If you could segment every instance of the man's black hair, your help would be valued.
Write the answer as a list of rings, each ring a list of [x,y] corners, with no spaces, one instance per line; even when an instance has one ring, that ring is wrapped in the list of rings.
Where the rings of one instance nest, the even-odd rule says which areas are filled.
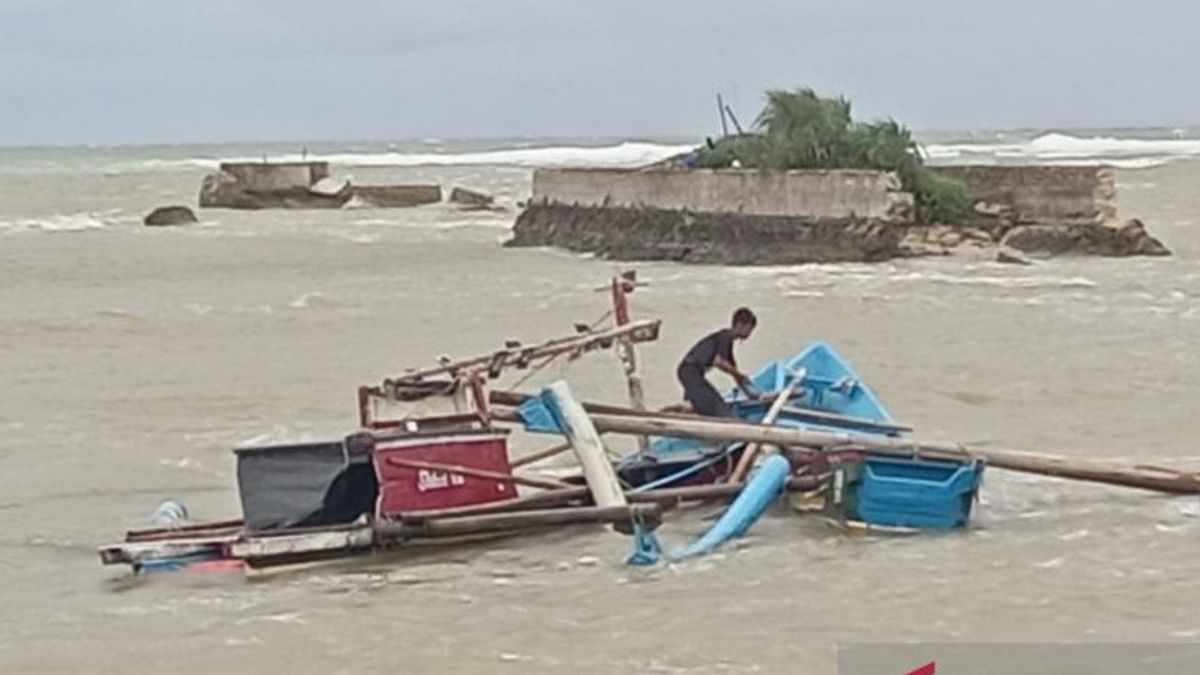
[[[757,317],[751,310],[745,307],[740,307],[734,313],[732,319],[732,325],[747,324],[753,326],[757,326]]]

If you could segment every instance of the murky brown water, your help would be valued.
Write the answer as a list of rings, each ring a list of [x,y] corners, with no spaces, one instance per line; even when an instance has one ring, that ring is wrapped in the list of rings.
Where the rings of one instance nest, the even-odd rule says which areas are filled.
[[[247,440],[336,436],[355,424],[354,388],[443,353],[463,354],[493,348],[501,338],[553,336],[605,310],[602,285],[614,266],[555,252],[499,248],[512,215],[464,214],[442,206],[416,211],[205,213],[203,227],[149,231],[131,221],[154,204],[191,199],[202,172],[8,172],[0,176],[0,315],[0,672],[111,672],[468,673],[491,672],[658,673],[833,672],[836,644],[849,641],[1194,641],[1199,637],[1200,501],[989,472],[974,528],[966,533],[898,539],[851,538],[784,511],[765,519],[743,542],[709,558],[647,570],[624,567],[629,541],[611,532],[583,529],[465,549],[414,554],[251,581],[225,576],[166,576],[138,579],[99,566],[93,547],[147,521],[161,499],[179,497],[198,519],[236,516],[231,446]],[[1196,466],[1200,390],[1200,163],[1182,161],[1120,175],[1122,209],[1143,218],[1179,255],[1163,260],[1060,260],[1023,268],[945,261],[779,269],[729,269],[642,264],[639,274],[652,285],[635,296],[636,312],[665,319],[663,340],[643,350],[650,401],[664,404],[678,397],[670,372],[686,345],[742,303],[758,309],[761,329],[739,354],[746,365],[794,352],[813,339],[826,339],[848,356],[893,412],[925,438]],[[526,168],[445,167],[355,171],[358,178],[445,180],[496,191],[510,204],[529,190]],[[620,400],[623,385],[613,358],[597,355],[566,373],[589,398]],[[660,531],[665,543],[680,543],[703,529],[711,508],[678,514]],[[87,217],[107,226],[61,233],[17,220],[59,223],[51,229],[88,228]]]

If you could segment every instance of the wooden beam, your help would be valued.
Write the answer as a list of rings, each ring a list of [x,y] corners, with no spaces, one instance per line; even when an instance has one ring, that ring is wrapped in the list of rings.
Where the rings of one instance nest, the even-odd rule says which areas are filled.
[[[594,523],[610,523],[616,525],[632,523],[640,523],[654,529],[661,523],[661,513],[657,504],[633,504],[613,507],[575,507],[415,520],[408,518],[376,522],[374,529],[377,544],[392,540],[403,540],[415,538],[440,538],[554,526]]]
[[[605,404],[582,402],[581,404],[589,414],[603,413],[643,417],[655,419],[705,420],[715,423],[744,424],[745,422],[736,418],[712,417],[699,416],[690,412],[677,410],[681,406],[670,406],[666,409],[657,412],[633,409],[628,407]],[[515,407],[519,406],[534,396],[533,394],[510,390],[488,389],[489,404]]]
[[[630,404],[633,409],[640,410],[645,409],[642,381],[638,368],[637,350],[635,344],[627,335],[618,339],[617,354],[622,364],[626,377]],[[635,289],[634,281],[620,276],[614,276],[611,283],[614,324],[618,326],[628,325],[631,321],[631,312],[629,304],[629,294]],[[640,435],[637,440],[640,453],[649,450],[649,438]]]
[[[514,469],[523,466],[536,463],[551,458],[571,449],[571,443],[561,443],[544,450],[512,460],[511,465]]]
[[[591,503],[590,492],[584,485],[565,489],[541,492],[536,494],[483,504],[403,513],[404,518],[417,520],[429,518],[438,518],[467,515],[479,515],[519,510],[531,510],[545,508],[553,508],[569,504],[587,505]],[[734,496],[741,490],[742,484],[708,484],[659,489],[641,492],[628,490],[623,493],[629,503],[657,503],[665,509],[689,502],[714,500]],[[823,483],[818,476],[802,476],[789,479],[788,491],[806,491],[815,489]]]
[[[527,367],[531,361],[552,357],[571,352],[584,352],[609,346],[616,338],[623,338],[633,342],[653,341],[658,337],[661,320],[643,320],[597,332],[589,332],[573,336],[553,339],[535,345],[507,348],[491,353],[462,359],[423,369],[410,370],[386,382],[385,387],[397,384],[410,384],[432,376],[458,373],[464,370],[490,368]]]
[[[790,428],[739,422],[717,421],[705,417],[673,415],[594,413],[591,418],[597,430],[616,433],[698,438],[720,442],[755,442],[790,447],[855,447],[878,454],[962,461],[981,459],[992,467],[1061,478],[1095,482],[1176,494],[1200,495],[1200,474],[1153,467],[1127,465],[1114,462],[1072,458],[1013,450],[970,448],[964,446],[921,443],[906,439],[883,438],[866,434]],[[520,422],[515,410],[501,406],[492,412],[496,419]]]

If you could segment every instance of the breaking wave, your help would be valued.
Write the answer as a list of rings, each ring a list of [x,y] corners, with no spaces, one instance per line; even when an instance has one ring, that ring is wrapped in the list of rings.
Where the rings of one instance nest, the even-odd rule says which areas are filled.
[[[924,148],[931,159],[949,162],[967,162],[982,156],[1060,164],[1107,164],[1130,169],[1153,167],[1179,158],[1200,157],[1200,138],[1160,138],[1156,139],[1122,138],[1108,136],[1082,137],[1053,132],[1022,141],[936,144],[929,144]]]
[[[633,167],[655,162],[692,149],[691,145],[670,145],[640,142],[624,142],[608,146],[554,146],[535,148],[519,148],[457,153],[423,152],[366,152],[290,154],[270,157],[270,161],[300,161],[304,159],[323,161],[342,166],[382,167],[495,165],[525,167],[556,167],[569,166],[592,167]],[[140,169],[198,168],[214,169],[220,161],[210,158],[190,158],[179,160],[147,160],[139,163]],[[261,161],[261,157],[230,158],[221,161]]]
[[[425,139],[419,142],[380,144],[372,146],[328,146],[304,154],[284,145],[173,146],[168,150],[129,148],[108,149],[97,157],[91,151],[64,158],[56,156],[0,164],[0,170],[105,171],[112,173],[151,171],[214,170],[221,161],[261,161],[265,158],[271,161],[298,161],[306,159],[327,161],[339,167],[441,167],[470,166],[627,168],[646,165],[687,151],[700,144],[700,140],[690,144],[629,140],[594,146],[587,141],[559,143],[530,141],[514,142],[482,150],[465,148],[460,142]],[[991,136],[928,142],[924,147],[929,159],[936,163],[1047,163],[1084,165],[1107,164],[1130,169],[1148,168],[1181,158],[1200,158],[1200,139],[1195,130],[1142,130],[1142,137],[1128,137],[1117,131],[1089,136],[1059,132],[999,132]]]
[[[922,284],[1009,289],[1093,289],[1098,287],[1098,282],[1083,276],[1063,276],[1042,274],[1022,275],[989,274],[983,273],[986,268],[969,268],[959,273],[949,271],[930,269],[915,270],[884,266],[874,270],[866,269],[859,265],[827,265],[812,267],[808,269],[795,269],[791,272],[780,276],[775,284],[785,296],[798,297],[802,294],[824,292],[833,287],[844,286],[848,283],[856,285],[854,292],[859,292],[862,285]]]
[[[23,218],[11,220],[0,220],[0,231],[33,231],[56,232],[76,232],[102,229],[114,223],[111,219],[95,214],[80,213],[76,214],[61,214],[37,218]]]
[[[1064,277],[1047,275],[1021,276],[998,276],[973,274],[965,275],[957,275],[938,272],[915,272],[891,277],[891,281],[906,282],[919,282],[950,285],[979,286],[1019,289],[1061,288],[1066,289],[1087,289],[1096,288],[1098,284],[1094,281],[1085,277]]]

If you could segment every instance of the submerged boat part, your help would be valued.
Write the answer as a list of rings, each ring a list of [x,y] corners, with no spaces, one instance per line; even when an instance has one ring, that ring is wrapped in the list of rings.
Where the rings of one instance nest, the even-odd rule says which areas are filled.
[[[729,540],[743,536],[761,517],[771,505],[783,492],[791,472],[791,466],[788,460],[780,455],[773,455],[764,460],[719,519],[707,532],[691,544],[672,551],[665,557],[672,562],[706,554],[714,551]],[[662,546],[648,533],[637,533],[634,553],[625,561],[632,565],[650,565],[658,561]]]

